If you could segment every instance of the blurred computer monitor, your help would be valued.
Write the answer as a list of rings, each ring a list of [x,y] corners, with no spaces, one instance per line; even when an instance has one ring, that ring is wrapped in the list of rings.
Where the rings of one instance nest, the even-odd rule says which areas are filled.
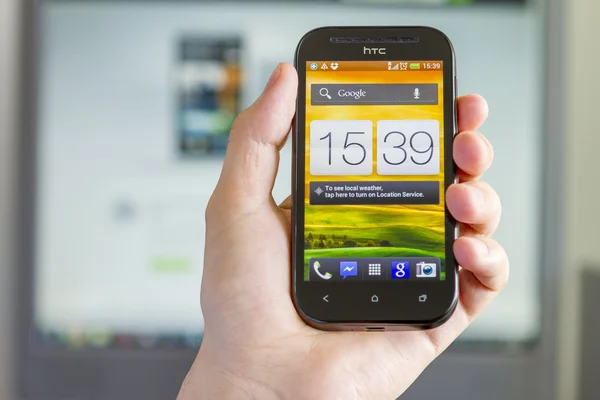
[[[504,218],[496,238],[505,245],[514,266],[510,285],[485,315],[461,337],[464,343],[521,345],[536,341],[540,330],[541,219],[542,140],[544,65],[542,12],[529,8],[464,8],[450,12],[443,8],[407,9],[375,6],[365,13],[364,5],[252,4],[235,6],[200,2],[77,2],[43,1],[39,8],[36,100],[30,117],[36,121],[29,143],[34,198],[30,234],[29,291],[21,294],[32,302],[27,324],[32,336],[28,345],[32,355],[47,354],[46,363],[33,362],[35,376],[56,364],[71,374],[86,365],[105,372],[119,356],[123,373],[131,366],[164,362],[174,367],[170,391],[189,364],[202,338],[203,322],[199,301],[204,241],[204,209],[218,178],[231,117],[257,97],[277,61],[292,61],[295,45],[304,32],[321,25],[433,25],[447,32],[456,48],[460,94],[476,92],[488,97],[492,114],[483,129],[497,150],[494,167],[486,176],[503,198]],[[279,201],[288,196],[291,178],[290,145],[282,151],[280,174],[273,195]],[[53,364],[54,355],[69,362]],[[100,394],[120,393],[103,388]]]

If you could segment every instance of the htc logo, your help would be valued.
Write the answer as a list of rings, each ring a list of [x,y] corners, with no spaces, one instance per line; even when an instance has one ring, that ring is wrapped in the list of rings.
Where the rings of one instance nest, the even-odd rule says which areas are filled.
[[[386,48],[370,48],[364,47],[363,50],[363,54],[368,55],[373,55],[378,54],[385,55],[386,53]]]

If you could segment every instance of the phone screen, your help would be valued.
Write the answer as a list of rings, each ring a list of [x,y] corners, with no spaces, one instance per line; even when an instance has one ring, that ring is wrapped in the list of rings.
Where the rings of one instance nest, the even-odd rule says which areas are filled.
[[[222,37],[184,36],[179,44],[179,55],[177,73],[178,95],[178,111],[177,115],[179,148],[181,155],[199,158],[207,156],[224,154],[228,141],[228,136],[235,116],[239,113],[241,80],[242,73],[240,64],[241,50],[241,40],[237,37]]]
[[[304,196],[304,280],[312,282],[342,282],[383,281],[403,283],[418,281],[442,281],[446,279],[446,231],[444,159],[444,61],[400,60],[381,61],[306,61]]]

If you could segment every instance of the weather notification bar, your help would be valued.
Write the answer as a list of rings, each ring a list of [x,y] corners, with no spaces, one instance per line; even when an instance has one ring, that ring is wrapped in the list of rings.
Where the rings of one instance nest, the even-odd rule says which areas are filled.
[[[349,182],[310,182],[310,205],[438,205],[440,201],[440,183],[436,181],[394,181],[364,182],[353,181]]]

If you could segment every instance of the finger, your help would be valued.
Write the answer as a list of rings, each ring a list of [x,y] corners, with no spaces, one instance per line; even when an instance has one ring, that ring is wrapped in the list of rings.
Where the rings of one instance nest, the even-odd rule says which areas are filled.
[[[281,210],[285,218],[289,225],[291,225],[292,221],[291,218],[292,218],[291,214],[291,210],[289,209],[284,209],[286,208],[282,209]]]
[[[458,127],[458,132],[469,131],[474,131],[480,128],[487,118],[489,111],[488,105],[486,101],[482,96],[476,95],[467,95],[460,97],[457,101]]]
[[[279,206],[284,216],[290,225],[291,225],[291,216],[292,200],[291,196],[288,196]]]
[[[237,200],[246,206],[252,206],[253,201],[262,202],[266,199],[270,198],[279,163],[279,149],[285,142],[294,115],[297,84],[297,75],[295,69],[288,64],[280,64],[273,73],[263,93],[255,103],[237,117],[232,127],[222,172],[215,192],[226,192],[228,196],[220,196],[220,201]]]
[[[493,291],[499,291],[504,287],[508,279],[509,272],[507,255],[503,248],[494,239],[482,237],[461,237],[456,240],[454,244],[454,252],[457,262],[464,270],[472,272],[485,287]]]
[[[287,210],[291,210],[292,206],[292,200],[291,196],[289,196],[280,204],[280,208],[283,209]]]
[[[425,332],[425,336],[432,344],[435,354],[438,355],[454,341],[469,325],[492,301],[506,284],[509,276],[509,262],[505,251],[495,240],[487,238],[465,238],[457,239],[454,246],[455,256],[462,269],[459,274],[459,302],[454,314],[449,321],[440,327]]]
[[[468,224],[458,223],[460,235],[461,237],[465,236],[470,237],[481,237],[485,235],[483,235]]]
[[[499,197],[493,188],[488,183],[477,181],[463,182],[465,183],[454,184],[449,187],[446,193],[446,202],[448,210],[457,221],[461,223],[470,225],[474,230],[483,235],[489,235],[493,233],[499,224],[501,213],[501,205]]]
[[[470,131],[466,131],[457,135],[454,140],[453,147],[454,160],[459,169],[460,180],[465,181],[477,179],[491,166],[494,157],[494,153],[492,145],[485,136],[478,132]]]

